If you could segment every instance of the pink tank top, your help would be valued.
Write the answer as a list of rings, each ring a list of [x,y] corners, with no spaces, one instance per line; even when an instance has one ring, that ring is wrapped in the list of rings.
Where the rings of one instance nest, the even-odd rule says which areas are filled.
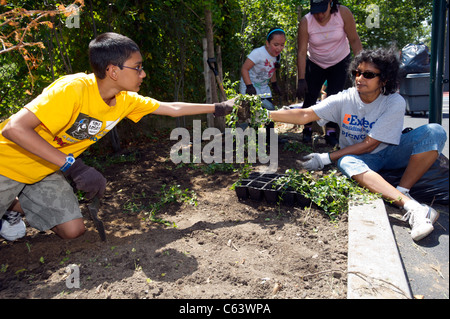
[[[347,36],[344,30],[344,22],[340,13],[340,9],[335,13],[331,14],[331,18],[325,26],[320,25],[311,13],[309,13],[305,16],[307,20],[309,38],[308,49],[308,56],[310,60],[325,69],[336,64],[344,59],[350,52],[350,48]]]

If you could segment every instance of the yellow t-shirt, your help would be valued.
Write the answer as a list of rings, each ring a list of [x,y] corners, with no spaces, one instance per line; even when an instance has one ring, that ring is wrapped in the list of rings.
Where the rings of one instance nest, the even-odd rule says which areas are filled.
[[[144,116],[156,110],[159,106],[159,102],[151,98],[142,96],[136,93],[123,91],[116,95],[116,106],[108,106],[101,97],[98,89],[96,77],[92,74],[79,73],[62,77],[43,90],[42,94],[25,106],[38,117],[41,123],[35,130],[39,135],[56,148],[66,154],[72,153],[76,158],[86,149],[105,135],[121,120],[126,117],[133,121],[138,122]],[[0,174],[16,181],[29,184],[37,182],[60,168],[28,152],[19,146],[3,137],[1,131],[9,119],[0,124],[0,173]]]

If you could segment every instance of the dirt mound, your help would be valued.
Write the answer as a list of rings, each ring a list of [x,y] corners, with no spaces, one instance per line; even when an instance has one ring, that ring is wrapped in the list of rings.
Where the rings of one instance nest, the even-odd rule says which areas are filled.
[[[106,165],[103,172],[108,181],[107,194],[103,200],[99,215],[104,222],[108,240],[102,243],[87,212],[86,203],[82,203],[87,232],[79,239],[63,241],[49,231],[44,233],[28,228],[26,237],[14,242],[0,242],[0,298],[188,298],[193,299],[214,298],[346,298],[347,238],[347,215],[343,214],[338,222],[332,222],[320,209],[268,204],[249,200],[239,201],[231,187],[240,175],[235,171],[208,171],[208,165],[174,165],[169,158],[170,146],[174,144],[167,135],[133,144],[124,156],[131,160]],[[157,216],[169,225],[149,221],[150,212],[161,198],[162,191],[169,194],[164,185],[173,185],[173,190],[188,201],[168,202],[157,207]],[[294,160],[304,154],[280,146],[278,173],[294,166]]]

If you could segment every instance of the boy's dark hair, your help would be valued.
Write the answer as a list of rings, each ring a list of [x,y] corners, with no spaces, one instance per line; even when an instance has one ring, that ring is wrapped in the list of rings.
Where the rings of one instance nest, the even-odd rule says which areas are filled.
[[[127,37],[113,32],[108,32],[100,35],[89,43],[89,59],[91,67],[95,75],[100,79],[104,79],[106,75],[105,71],[108,65],[112,64],[117,66],[122,67],[124,62],[130,57],[132,53],[140,51],[138,46],[134,41]]]
[[[358,66],[362,63],[370,63],[374,65],[380,72],[380,81],[385,83],[384,89],[382,91],[384,95],[392,94],[396,92],[398,87],[399,81],[398,75],[400,64],[399,60],[395,51],[395,49],[381,49],[369,50],[364,50],[359,53],[353,60],[349,67],[350,74],[352,70],[356,70]]]

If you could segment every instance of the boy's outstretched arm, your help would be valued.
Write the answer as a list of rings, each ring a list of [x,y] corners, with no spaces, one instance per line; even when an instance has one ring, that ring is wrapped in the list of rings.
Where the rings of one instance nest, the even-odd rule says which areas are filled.
[[[177,117],[191,115],[204,114],[213,113],[217,116],[223,116],[228,114],[232,111],[234,104],[234,99],[233,99],[220,103],[210,104],[187,103],[185,102],[160,102],[159,108],[151,114],[161,115],[165,115],[173,117]]]

